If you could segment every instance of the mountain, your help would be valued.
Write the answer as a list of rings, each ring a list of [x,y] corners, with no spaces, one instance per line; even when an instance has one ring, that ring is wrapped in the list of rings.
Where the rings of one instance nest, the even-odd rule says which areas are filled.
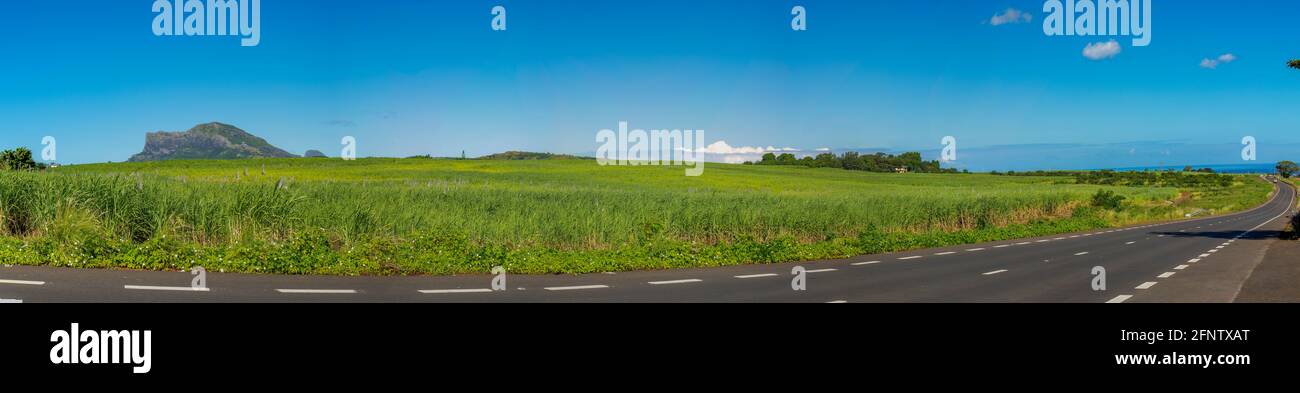
[[[271,145],[265,140],[236,127],[221,123],[214,122],[198,125],[185,132],[151,132],[146,135],[146,143],[143,151],[131,157],[130,162],[188,159],[231,159],[254,158],[289,158],[297,156]]]

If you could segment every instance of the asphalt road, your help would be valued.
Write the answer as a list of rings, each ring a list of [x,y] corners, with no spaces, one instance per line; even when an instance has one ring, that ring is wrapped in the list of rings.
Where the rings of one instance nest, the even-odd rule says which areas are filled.
[[[1292,213],[1296,191],[1283,185],[1266,205],[1236,214],[1116,229],[822,261],[716,268],[583,275],[505,276],[506,291],[491,291],[494,276],[394,277],[274,276],[208,272],[206,290],[193,290],[190,273],[11,266],[0,267],[0,303],[69,302],[1113,302],[1233,302]],[[1106,290],[1094,290],[1094,267],[1104,267]],[[794,290],[796,266],[805,270],[802,290]]]

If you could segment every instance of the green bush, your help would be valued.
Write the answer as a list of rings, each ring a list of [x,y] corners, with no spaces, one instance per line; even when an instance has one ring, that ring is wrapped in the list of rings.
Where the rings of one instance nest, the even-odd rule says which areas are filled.
[[[1119,195],[1112,191],[1104,189],[1100,189],[1092,197],[1092,206],[1110,210],[1119,210],[1122,208],[1122,204],[1126,197],[1122,195]]]

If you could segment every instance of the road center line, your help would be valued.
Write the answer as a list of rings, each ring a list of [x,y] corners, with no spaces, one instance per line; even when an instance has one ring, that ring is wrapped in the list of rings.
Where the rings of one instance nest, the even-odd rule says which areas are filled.
[[[45,285],[45,281],[36,281],[14,280],[0,280],[0,284],[28,285]]]
[[[680,280],[658,281],[647,282],[651,285],[665,285],[680,284],[702,282],[702,280],[698,279],[682,279]]]
[[[124,286],[125,289],[136,290],[168,291],[197,292],[208,292],[211,290],[205,287],[201,288],[189,287],[156,286],[125,285]]]
[[[1133,297],[1132,295],[1119,295],[1105,302],[1108,303],[1122,303],[1127,300]]]
[[[586,285],[582,286],[575,286],[553,287],[546,287],[543,289],[550,291],[561,291],[578,290],[601,289],[605,289],[610,287],[604,285]]]
[[[419,293],[426,294],[454,294],[477,293],[489,293],[493,291],[488,288],[476,288],[474,289],[444,289],[422,290],[418,290]]]
[[[354,294],[358,291],[351,289],[276,289],[276,292],[288,294]]]

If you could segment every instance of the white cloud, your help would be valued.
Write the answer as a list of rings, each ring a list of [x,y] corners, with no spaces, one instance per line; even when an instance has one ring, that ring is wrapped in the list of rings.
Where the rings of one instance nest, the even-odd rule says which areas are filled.
[[[1217,69],[1218,66],[1222,64],[1227,64],[1232,62],[1236,60],[1236,56],[1230,53],[1226,53],[1217,57],[1216,59],[1212,59],[1206,58],[1201,61],[1200,67],[1208,69]]]
[[[989,21],[990,25],[997,26],[1008,24],[1028,23],[1032,21],[1033,15],[1013,8],[1009,8],[999,14],[995,14]]]
[[[693,151],[709,154],[717,154],[721,155],[736,154],[762,154],[767,152],[796,151],[800,150],[788,147],[782,148],[778,148],[770,146],[766,147],[734,147],[730,145],[725,141],[719,140],[701,149],[696,149]]]
[[[738,164],[747,161],[759,161],[764,154],[770,153],[778,155],[785,153],[790,153],[799,156],[807,155],[805,150],[793,147],[757,146],[732,146],[724,140],[719,140],[702,148],[689,150],[698,153],[702,153],[705,161]],[[688,150],[684,148],[677,148],[681,150]]]
[[[1087,45],[1082,52],[1085,57],[1091,60],[1097,61],[1111,58],[1117,55],[1121,52],[1121,46],[1114,40],[1103,43],[1092,43]]]

